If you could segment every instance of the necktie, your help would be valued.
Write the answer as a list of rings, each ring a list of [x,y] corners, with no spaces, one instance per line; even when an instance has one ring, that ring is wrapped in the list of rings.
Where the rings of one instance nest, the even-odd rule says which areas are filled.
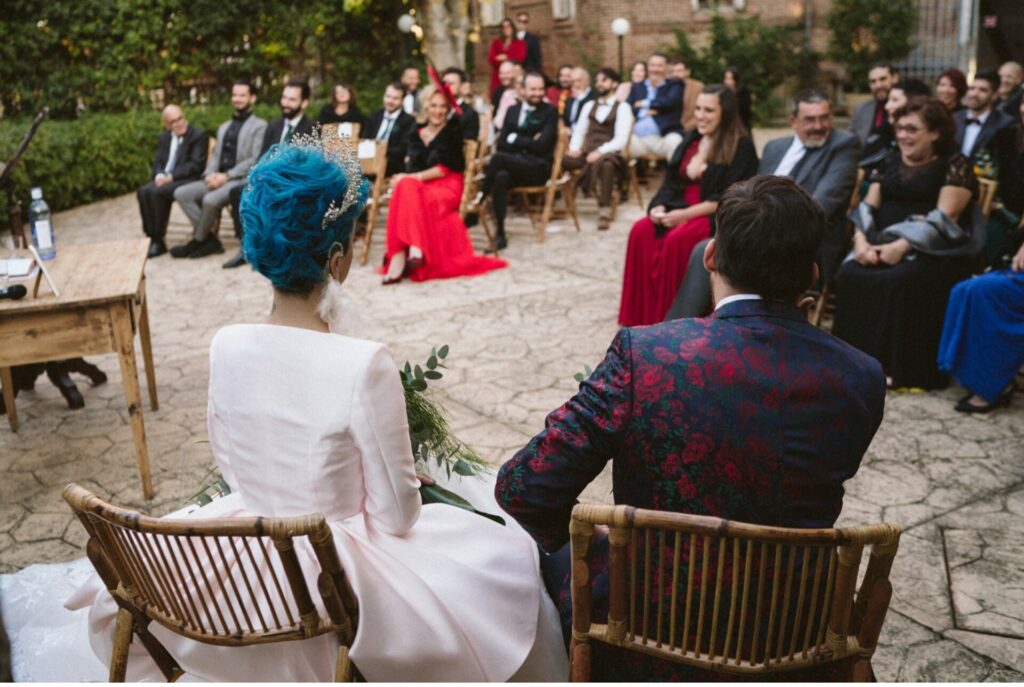
[[[385,122],[384,127],[382,131],[378,136],[377,140],[388,140],[392,127],[394,123],[394,118],[385,116]]]
[[[170,174],[172,171],[175,165],[176,158],[181,146],[181,138],[176,136],[172,136],[172,143],[170,155],[164,170],[165,173]]]
[[[289,120],[286,124],[285,134],[283,139],[284,143],[290,143],[294,129],[292,124]]]
[[[524,104],[521,109],[518,125],[519,128],[522,128],[526,121],[529,115],[533,110],[534,108],[525,104]]]

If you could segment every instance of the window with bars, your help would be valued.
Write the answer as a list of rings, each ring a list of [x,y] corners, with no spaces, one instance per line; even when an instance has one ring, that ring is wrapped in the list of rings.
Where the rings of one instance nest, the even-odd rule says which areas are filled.
[[[486,26],[496,26],[500,24],[505,15],[505,4],[504,0],[480,0],[480,15],[481,25]]]
[[[552,0],[552,17],[556,20],[566,20],[575,18],[576,8],[576,4],[575,0]]]

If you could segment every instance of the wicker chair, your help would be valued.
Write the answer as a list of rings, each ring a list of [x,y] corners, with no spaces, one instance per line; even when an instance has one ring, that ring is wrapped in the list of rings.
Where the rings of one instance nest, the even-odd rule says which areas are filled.
[[[589,681],[591,641],[598,641],[661,659],[711,671],[752,676],[798,669],[848,659],[856,682],[871,679],[870,661],[887,612],[892,589],[888,577],[899,544],[900,528],[892,523],[849,529],[802,530],[744,524],[711,517],[637,509],[630,507],[581,504],[573,509],[571,525],[573,627],[571,645],[571,681]],[[589,548],[595,525],[609,526],[609,608],[607,624],[592,623]],[[866,573],[855,600],[854,589],[864,546],[872,546]]]
[[[352,681],[356,671],[348,656],[357,626],[358,606],[335,549],[332,533],[321,514],[284,518],[259,517],[181,520],[156,519],[106,503],[82,487],[70,483],[63,496],[88,532],[87,555],[118,605],[109,678],[112,683],[125,681],[129,644],[137,636],[169,682],[183,676],[183,669],[147,628],[153,620],[175,634],[200,642],[228,647],[300,640],[334,632],[340,644],[335,673],[336,681]],[[316,586],[329,618],[320,617],[296,556],[296,540],[306,536],[321,568]],[[267,572],[256,574],[262,563]]]

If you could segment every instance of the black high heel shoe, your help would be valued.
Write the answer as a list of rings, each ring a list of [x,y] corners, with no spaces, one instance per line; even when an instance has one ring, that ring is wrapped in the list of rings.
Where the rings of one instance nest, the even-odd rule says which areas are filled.
[[[959,412],[967,414],[988,414],[1000,407],[1008,407],[1015,387],[1012,382],[1007,388],[1002,391],[997,399],[994,403],[979,406],[968,402],[975,394],[969,395],[956,404],[954,409]]]

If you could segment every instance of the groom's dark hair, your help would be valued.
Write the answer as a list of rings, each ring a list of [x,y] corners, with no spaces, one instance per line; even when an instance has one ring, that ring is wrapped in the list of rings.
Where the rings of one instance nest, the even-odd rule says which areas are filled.
[[[823,211],[807,192],[789,178],[770,175],[761,175],[732,185],[721,198],[716,214],[715,255],[715,269],[736,289],[746,293],[756,293],[767,299],[792,302],[810,287],[812,268],[820,249],[824,234],[825,220]]]

